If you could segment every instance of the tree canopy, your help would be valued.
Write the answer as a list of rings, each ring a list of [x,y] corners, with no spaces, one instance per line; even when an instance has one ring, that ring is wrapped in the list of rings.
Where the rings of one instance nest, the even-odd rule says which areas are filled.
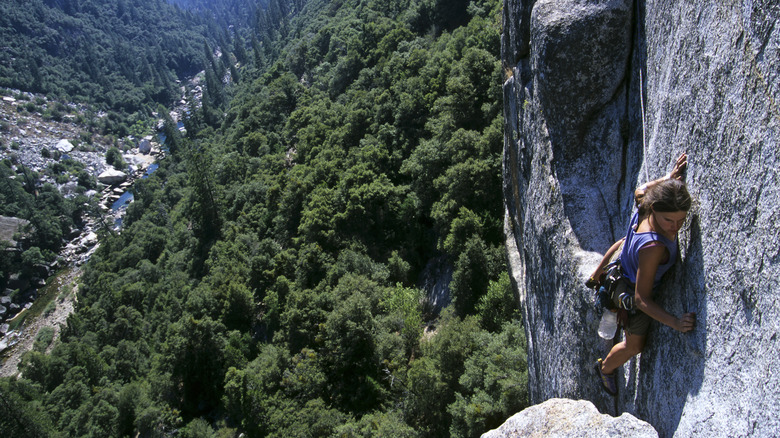
[[[60,100],[97,104],[101,110],[114,112],[125,118],[135,113],[149,115],[158,102],[169,106],[180,97],[177,82],[200,71],[203,65],[200,49],[204,40],[213,34],[213,22],[200,15],[176,8],[161,0],[8,0],[0,3],[0,40],[4,42],[0,55],[0,87],[45,94]]]
[[[500,1],[450,2],[439,0],[274,1],[257,9],[258,26],[242,36],[247,63],[236,62],[240,83],[206,82],[207,96],[185,121],[187,132],[152,176],[134,187],[135,201],[129,206],[121,234],[106,236],[84,270],[78,304],[51,353],[30,352],[24,359],[20,381],[0,380],[0,389],[24,415],[1,417],[20,437],[43,430],[53,436],[162,436],[329,436],[472,437],[495,427],[527,404],[525,338],[512,293],[503,250],[501,70],[499,60]],[[429,278],[449,281],[451,305],[439,310],[421,286]],[[215,58],[205,61],[212,75],[231,71]],[[219,47],[232,47],[229,59],[238,59],[234,35]]]

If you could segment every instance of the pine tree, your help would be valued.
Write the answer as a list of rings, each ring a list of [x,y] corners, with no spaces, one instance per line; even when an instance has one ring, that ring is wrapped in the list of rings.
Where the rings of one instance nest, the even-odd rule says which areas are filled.
[[[251,43],[253,50],[253,56],[255,68],[260,69],[265,65],[265,59],[263,47],[260,43],[256,36],[253,35]]]
[[[246,63],[248,59],[247,53],[245,47],[245,42],[237,31],[233,40],[233,51],[236,58],[238,62],[242,64],[242,65]]]

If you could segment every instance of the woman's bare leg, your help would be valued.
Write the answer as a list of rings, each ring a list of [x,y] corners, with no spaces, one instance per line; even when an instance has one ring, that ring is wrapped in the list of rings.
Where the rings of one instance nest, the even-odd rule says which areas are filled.
[[[645,344],[646,336],[642,335],[634,335],[626,333],[625,340],[615,345],[611,350],[602,364],[602,372],[605,374],[610,374],[617,368],[621,366],[631,358],[642,351]]]

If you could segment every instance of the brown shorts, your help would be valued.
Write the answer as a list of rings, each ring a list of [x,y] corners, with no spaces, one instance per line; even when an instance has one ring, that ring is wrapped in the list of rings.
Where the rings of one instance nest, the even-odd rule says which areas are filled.
[[[652,318],[643,312],[637,309],[635,309],[629,313],[626,330],[628,334],[645,336],[649,328]],[[612,297],[613,303],[619,308],[619,296],[625,291],[629,290],[629,284],[625,281],[620,281]]]

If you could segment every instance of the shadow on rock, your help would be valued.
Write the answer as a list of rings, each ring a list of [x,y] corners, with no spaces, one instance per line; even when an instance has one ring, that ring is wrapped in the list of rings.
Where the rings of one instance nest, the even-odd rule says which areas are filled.
[[[702,386],[707,342],[707,309],[706,304],[707,288],[705,282],[703,253],[698,215],[692,214],[688,231],[680,239],[681,250],[684,248],[684,260],[679,260],[673,273],[662,286],[657,302],[670,313],[678,317],[687,312],[696,312],[697,326],[692,332],[680,333],[657,323],[653,324],[649,333],[647,346],[637,365],[631,368],[630,387],[636,387],[636,394],[627,394],[631,399],[620,400],[632,409],[628,410],[653,425],[661,437],[673,436],[678,427],[689,395],[697,395]],[[684,236],[688,241],[684,247]]]

